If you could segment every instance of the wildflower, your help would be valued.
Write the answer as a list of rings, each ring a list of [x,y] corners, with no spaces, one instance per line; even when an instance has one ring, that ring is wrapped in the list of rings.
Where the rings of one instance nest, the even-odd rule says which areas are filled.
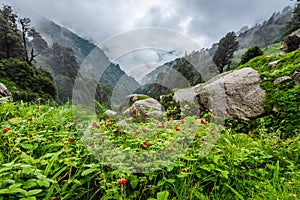
[[[74,120],[74,122],[73,120],[74,124],[78,124],[78,120]]]
[[[28,133],[27,135],[30,139],[32,136],[32,134]]]
[[[157,127],[158,128],[164,128],[164,124],[165,126],[164,122],[158,122]]]
[[[4,134],[9,131],[9,128],[5,128],[2,130],[2,134],[3,132]]]
[[[119,128],[117,128],[113,131],[116,133],[120,132],[119,131]]]
[[[197,114],[200,114],[201,112],[200,108],[199,110],[198,108],[196,111]]]
[[[200,120],[200,124],[205,124],[205,121],[202,117]]]
[[[147,146],[143,143],[141,145],[142,150],[143,149]]]
[[[171,121],[171,117],[169,117],[168,116],[167,121]]]
[[[199,136],[199,134],[197,132],[195,135],[195,138],[198,138]]]
[[[94,147],[94,144],[89,144],[90,147]]]
[[[140,133],[138,130],[134,130],[134,134],[137,135]]]
[[[211,117],[214,115],[210,113],[209,112],[208,116]]]
[[[110,126],[110,123],[106,121],[105,120],[104,124],[106,128]]]
[[[69,142],[73,142],[75,140],[73,138],[69,137],[68,140]]]
[[[146,140],[142,143],[145,144],[147,146],[149,146],[150,145],[149,140]]]
[[[166,151],[170,153],[172,152],[172,149],[169,147],[168,148],[167,146]]]
[[[96,122],[93,122],[93,127],[95,128],[99,128],[99,127]]]
[[[202,137],[201,140],[203,143],[205,141],[204,137]]]
[[[184,168],[183,168],[179,171],[183,172],[188,173],[188,170]]]
[[[135,109],[133,109],[132,112],[132,114],[135,114],[133,115],[137,114],[137,110]]]
[[[142,128],[143,133],[146,133],[148,131],[144,128]]]
[[[179,126],[176,126],[174,127],[176,131],[180,131],[180,130]]]
[[[125,179],[123,179],[118,181],[118,185],[123,185],[127,183],[129,181]]]
[[[181,124],[184,124],[185,122],[183,119],[179,121]]]
[[[31,122],[32,120],[32,118],[28,118],[27,121]]]

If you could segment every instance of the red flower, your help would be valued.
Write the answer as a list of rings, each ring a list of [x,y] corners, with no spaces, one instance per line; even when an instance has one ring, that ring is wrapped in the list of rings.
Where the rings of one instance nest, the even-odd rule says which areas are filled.
[[[184,124],[185,122],[183,119],[179,121],[181,124]]]
[[[74,120],[74,124],[78,124],[78,120]]]
[[[208,116],[211,117],[214,115],[210,113],[209,112]]]
[[[32,118],[29,118],[26,120],[31,122],[32,120]]]
[[[171,121],[171,117],[169,117],[168,116],[167,121]]]
[[[143,143],[141,145],[142,150],[143,149],[147,146]]]
[[[137,114],[137,110],[135,109],[133,109],[132,112],[132,114],[135,114],[133,115]]]
[[[9,131],[9,128],[5,128],[2,130],[2,134],[3,132],[4,134]]]
[[[117,128],[113,131],[116,133],[120,132],[119,131],[119,128]]]
[[[129,180],[123,179],[118,181],[118,185],[122,185],[127,183],[128,181]]]
[[[198,108],[196,111],[197,114],[200,114],[201,112],[200,108],[199,110]]]
[[[138,130],[134,130],[134,134],[137,135],[140,133]]]
[[[95,128],[99,128],[99,127],[96,122],[93,122],[93,127]]]
[[[201,140],[203,143],[205,141],[204,137],[202,137]]]
[[[144,128],[142,128],[143,133],[146,133],[148,131]]]
[[[202,117],[200,120],[200,124],[205,124],[205,121]]]
[[[149,146],[150,145],[149,140],[145,140],[143,143],[144,145]]]
[[[195,135],[195,138],[198,138],[199,136],[199,134],[197,132]]]
[[[32,136],[33,135],[29,133],[29,134],[26,135],[31,138]]]
[[[68,140],[69,142],[73,142],[75,140],[73,138],[69,137]]]
[[[174,127],[176,131],[180,131],[180,130],[179,126],[176,126]]]
[[[166,151],[170,153],[172,152],[172,149],[169,147],[168,148],[167,146]]]

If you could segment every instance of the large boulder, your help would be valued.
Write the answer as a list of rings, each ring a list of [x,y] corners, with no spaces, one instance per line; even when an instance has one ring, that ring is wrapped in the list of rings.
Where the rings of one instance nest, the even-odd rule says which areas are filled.
[[[10,97],[12,100],[13,97],[11,93],[4,84],[0,82],[0,98],[6,97]]]
[[[298,29],[283,39],[280,49],[280,50],[279,54],[282,55],[286,53],[300,48],[300,29]]]
[[[243,68],[243,69],[235,71],[231,73],[227,73],[221,74],[207,82],[197,96],[199,103],[206,108],[211,110],[219,115],[229,117],[248,120],[249,119],[254,118],[264,113],[263,102],[265,98],[265,92],[260,86],[260,76],[258,72],[251,68]]]
[[[163,108],[161,104],[156,100],[152,98],[146,98],[148,99],[139,100],[135,101],[132,106],[128,108],[125,112],[125,116],[134,118],[138,121],[142,122],[146,122],[148,118],[153,118],[157,119],[163,116]]]

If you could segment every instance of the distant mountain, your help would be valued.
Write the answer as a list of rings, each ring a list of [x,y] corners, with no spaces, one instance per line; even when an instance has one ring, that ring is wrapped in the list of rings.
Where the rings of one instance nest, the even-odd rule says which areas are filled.
[[[180,59],[181,58],[176,58],[176,59],[159,66],[149,73],[142,78],[141,82],[142,84],[146,84],[155,82],[155,81],[157,78],[158,74],[166,72],[166,71],[177,63]]]
[[[70,93],[77,74],[80,78],[96,80],[104,86],[107,86],[111,91],[110,95],[114,93],[114,89],[120,91],[115,97],[114,104],[117,104],[129,94],[136,89],[139,85],[137,81],[127,75],[120,67],[120,66],[110,62],[109,58],[105,54],[102,49],[72,32],[43,17],[38,20],[31,23],[35,28],[52,48],[56,45],[58,45],[63,49],[67,49],[71,50],[70,54],[75,57],[76,63],[71,64],[67,62],[62,65],[58,64],[59,60],[55,61],[56,56],[51,56],[52,54],[47,51],[39,51],[39,55],[36,59],[39,65],[49,69],[58,79],[57,84],[63,84],[58,87]],[[65,75],[71,71],[71,67],[73,71],[71,79],[67,85]],[[68,72],[61,72],[66,66],[70,66]],[[121,80],[122,84],[117,84]],[[70,98],[70,94],[66,96]],[[61,73],[57,74],[58,70]]]
[[[248,48],[257,45],[261,47],[267,47],[267,46],[281,41],[283,38],[282,32],[285,25],[292,15],[293,9],[293,8],[289,6],[284,8],[281,12],[273,13],[273,14],[269,19],[265,21],[261,24],[258,24],[253,27],[249,29],[246,29],[246,27],[243,27],[245,31],[243,31],[243,29],[239,31],[238,38],[240,49]]]

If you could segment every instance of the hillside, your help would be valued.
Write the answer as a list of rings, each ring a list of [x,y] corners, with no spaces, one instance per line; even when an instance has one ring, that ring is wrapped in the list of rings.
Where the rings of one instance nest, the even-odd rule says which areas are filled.
[[[105,99],[109,99],[115,89],[118,91],[114,98],[113,102],[118,104],[129,94],[136,89],[139,85],[133,78],[128,76],[121,68],[119,65],[112,63],[102,50],[98,47],[65,28],[61,27],[53,22],[42,17],[39,21],[33,23],[36,29],[46,41],[53,49],[53,45],[58,44],[63,48],[68,48],[73,51],[71,53],[76,59],[76,63],[67,61],[64,65],[59,63],[61,59],[55,61],[55,56],[51,57],[51,52],[42,50],[36,60],[38,64],[50,70],[55,76],[56,83],[61,90],[69,92],[69,95],[64,95],[63,100],[72,97],[71,91],[73,83],[77,77],[79,78],[92,79],[108,87],[111,91],[106,95]],[[65,72],[57,73],[67,66],[75,72],[70,75],[65,79]],[[89,62],[93,63],[92,68],[88,68],[86,64]],[[118,84],[118,89],[116,86],[121,79],[123,84]],[[96,74],[100,75],[97,77],[94,75]],[[110,104],[110,102],[106,102],[105,104]],[[77,74],[78,70],[80,74]],[[70,82],[68,80],[70,76]]]

